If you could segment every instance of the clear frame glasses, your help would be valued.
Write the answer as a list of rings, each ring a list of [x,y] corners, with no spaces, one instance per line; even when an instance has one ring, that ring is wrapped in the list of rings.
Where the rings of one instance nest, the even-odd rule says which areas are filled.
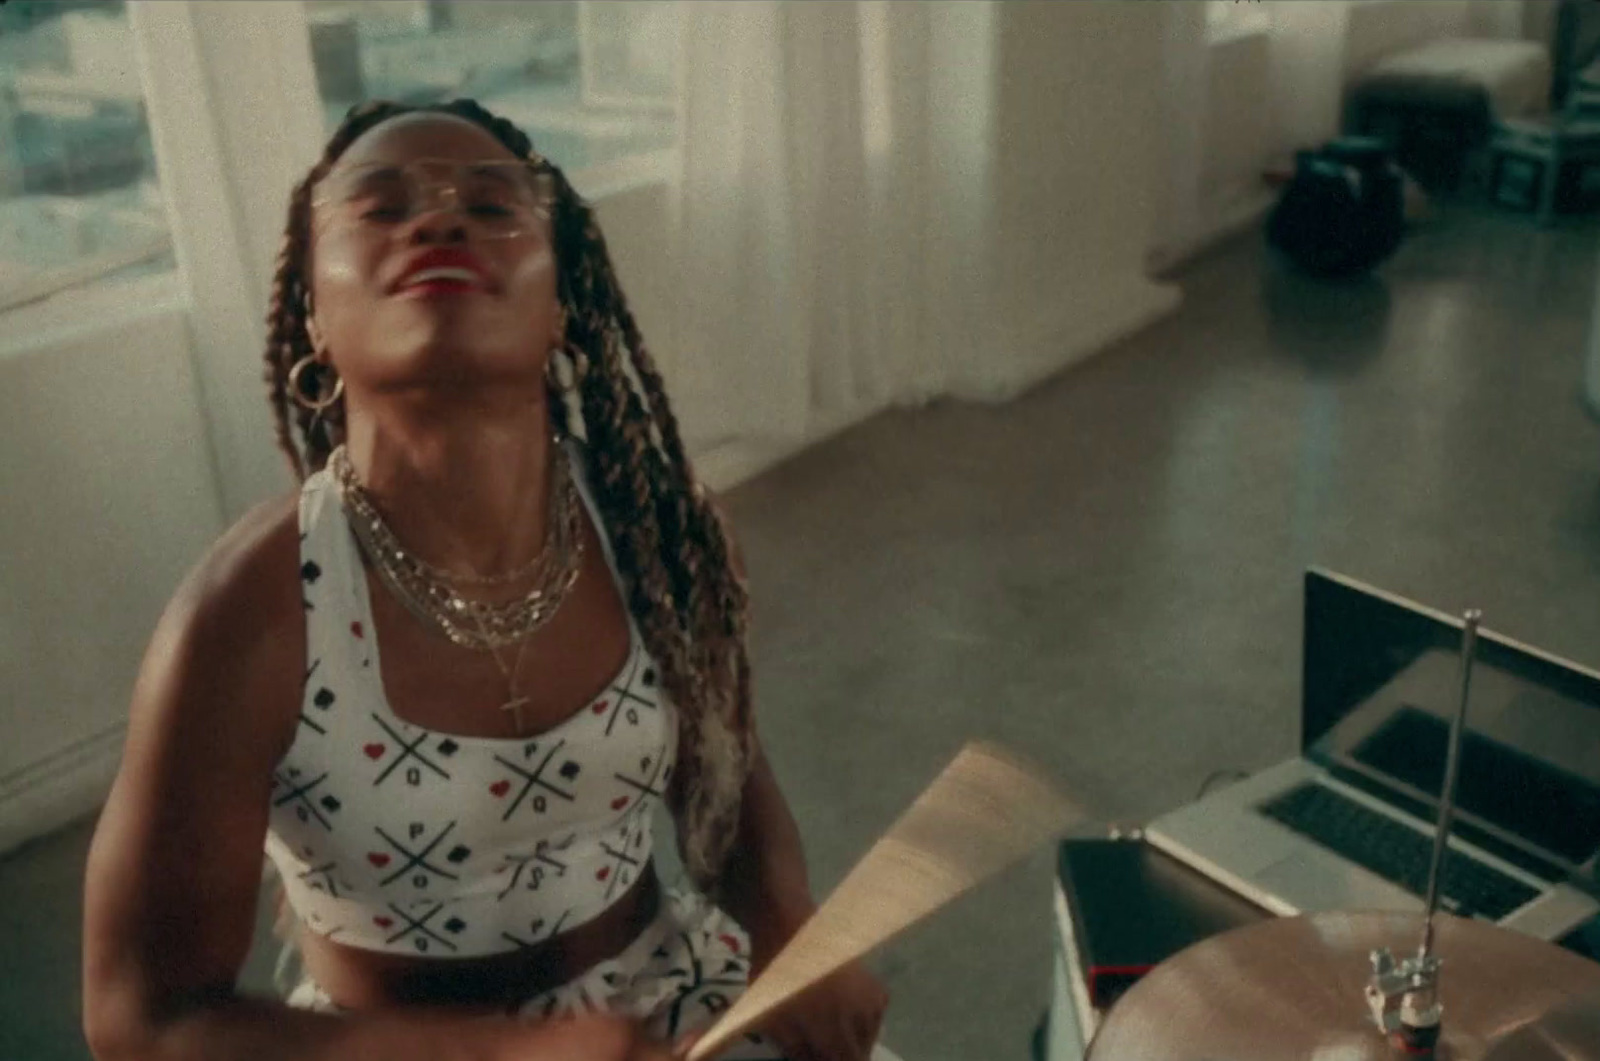
[[[406,222],[423,212],[435,209],[452,209],[466,218],[483,239],[508,239],[540,232],[550,216],[551,189],[549,177],[522,160],[492,160],[470,161],[426,158],[400,163],[371,163],[335,168],[320,182],[311,202],[315,226],[319,232],[358,230],[381,231]]]

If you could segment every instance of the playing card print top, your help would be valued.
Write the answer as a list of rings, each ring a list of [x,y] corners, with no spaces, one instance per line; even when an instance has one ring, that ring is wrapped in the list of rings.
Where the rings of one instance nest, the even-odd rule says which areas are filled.
[[[629,657],[606,691],[554,729],[526,740],[446,735],[401,721],[386,704],[362,561],[333,478],[325,470],[307,478],[300,493],[301,571],[309,654],[302,709],[294,742],[274,771],[266,849],[283,881],[287,900],[303,924],[341,943],[370,950],[447,957],[480,956],[536,944],[595,918],[628,891],[652,856],[652,813],[663,797],[677,751],[673,706],[659,689],[657,671],[631,616]],[[582,448],[568,439],[578,490],[597,527],[603,526],[587,484]],[[615,557],[601,533],[607,563],[616,579]]]

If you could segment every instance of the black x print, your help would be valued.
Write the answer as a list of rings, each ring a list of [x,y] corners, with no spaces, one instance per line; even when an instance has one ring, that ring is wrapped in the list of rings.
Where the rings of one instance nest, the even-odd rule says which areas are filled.
[[[669,1035],[676,1037],[682,1021],[682,1009],[692,995],[704,988],[725,987],[739,993],[747,986],[745,978],[707,977],[687,935],[679,934],[690,960],[690,981],[682,987],[670,1010],[669,1023]],[[708,1010],[715,1012],[726,1007],[726,997],[716,993],[709,993],[704,1001]],[[722,1006],[715,1005],[713,999],[721,999]]]
[[[372,717],[378,724],[401,748],[400,753],[373,782],[375,787],[382,784],[400,764],[412,757],[432,770],[442,778],[449,780],[451,775],[415,749],[431,736],[431,732],[425,731],[409,744],[380,716],[373,712]]]
[[[637,725],[639,719],[637,707],[628,706],[629,700],[652,710],[657,709],[657,704],[649,699],[633,692],[634,679],[643,660],[643,653],[636,650],[630,658],[626,677],[620,682],[612,686],[611,690],[616,696],[616,703],[607,721],[606,734],[610,736],[619,717],[624,711],[626,705],[629,722]]]
[[[667,756],[666,746],[664,742],[657,753],[642,764],[643,768],[648,771],[648,776],[643,780],[629,777],[619,773],[613,776],[639,793],[639,802],[642,803],[650,797],[663,798],[663,791],[658,786]]]
[[[534,946],[543,939],[554,938],[560,931],[572,911],[568,910],[563,912],[552,927],[549,933],[542,937],[538,936],[544,925],[543,919],[538,919],[533,922],[532,929],[535,938],[526,940],[520,938],[508,932],[501,932],[502,938],[520,947],[527,948]]]
[[[553,875],[559,878],[565,876],[569,865],[549,855],[549,845],[542,841],[537,845],[533,855],[523,855],[507,854],[507,859],[516,866],[509,884],[496,897],[501,900],[517,887],[524,870],[532,866],[529,883],[529,890],[538,890],[547,874],[546,869],[553,871]]]
[[[335,703],[337,698],[331,689],[323,685],[310,699],[312,704],[321,712],[325,712]],[[302,710],[299,720],[320,735],[326,735],[326,729],[308,713]],[[320,659],[307,671],[305,681],[304,690],[309,690],[309,681],[320,663]],[[302,700],[306,699],[303,692]]]
[[[524,785],[503,816],[502,821],[508,820],[536,786],[568,802],[573,802],[574,795],[543,779],[543,774],[555,756],[565,747],[565,739],[557,742],[545,756],[536,769],[530,773],[517,764],[498,755],[494,759],[524,779]],[[534,810],[542,814],[546,808],[546,799],[541,795],[533,798]]]
[[[458,949],[451,941],[430,930],[426,924],[445,907],[441,901],[433,906],[419,918],[414,918],[392,903],[388,904],[389,909],[407,923],[406,927],[386,940],[386,944],[392,944],[415,932],[420,934],[414,944],[420,952],[427,950],[425,937],[433,939],[453,951]]]
[[[636,870],[640,864],[639,859],[629,855],[625,836],[622,851],[602,842],[602,850],[613,859],[608,875],[606,897],[609,901],[619,883],[628,883],[631,878],[625,879],[624,867],[630,867]]]
[[[299,715],[301,721],[320,735],[326,735],[326,730],[308,715],[303,712]],[[308,686],[310,680],[320,665],[321,660],[319,658],[313,661],[305,673],[302,685],[302,691]]]
[[[385,887],[418,866],[429,872],[453,881],[459,879],[456,875],[431,865],[426,859],[451,831],[457,822],[451,821],[440,834],[436,837],[419,853],[415,853],[390,836],[380,827],[375,827],[375,831],[400,854],[409,859],[406,865],[397,870],[381,882]]]
[[[326,830],[332,831],[332,825],[323,815],[316,805],[306,795],[323,782],[329,775],[326,773],[298,787],[289,787],[294,784],[290,778],[282,776],[277,777],[278,782],[291,789],[286,794],[273,802],[274,807],[282,806],[293,800],[300,804],[299,812],[303,821],[308,811]]]
[[[329,862],[323,865],[309,869],[299,874],[299,879],[312,889],[325,892],[335,899],[339,898],[338,883],[333,874],[336,862]]]

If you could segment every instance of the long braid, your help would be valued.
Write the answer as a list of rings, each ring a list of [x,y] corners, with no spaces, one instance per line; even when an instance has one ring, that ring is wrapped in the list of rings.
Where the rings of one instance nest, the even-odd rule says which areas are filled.
[[[749,766],[753,729],[746,639],[748,595],[730,563],[728,530],[694,475],[660,375],[625,299],[592,209],[553,164],[537,154],[525,133],[471,100],[421,107],[378,101],[351,108],[319,160],[293,191],[270,301],[266,375],[280,445],[301,481],[324,466],[345,421],[342,401],[318,417],[292,403],[287,381],[291,366],[312,352],[306,319],[311,191],[356,138],[390,117],[418,111],[453,115],[475,122],[550,181],[553,189],[551,226],[559,272],[558,289],[567,314],[565,350],[574,360],[575,394],[561,383],[553,356],[545,379],[552,427],[563,436],[573,433],[569,393],[577,401],[596,500],[623,580],[627,605],[661,674],[661,686],[680,710],[679,767],[668,787],[686,867],[701,888],[715,887],[737,826],[740,795]]]
[[[620,338],[651,408],[648,415],[620,378],[596,388],[599,402],[616,393],[626,393],[630,415],[621,421],[645,435],[652,425],[662,438],[659,449],[648,437],[626,440],[639,459],[630,463],[635,472],[646,471],[657,488],[653,499],[660,535],[641,542],[641,548],[669,558],[668,573],[677,602],[680,626],[701,633],[689,647],[696,684],[688,695],[712,708],[693,721],[695,746],[704,750],[693,795],[702,814],[715,819],[737,808],[729,789],[740,784],[751,748],[750,675],[746,646],[748,596],[730,563],[727,532],[719,514],[696,483],[661,376],[646,347],[609,260],[605,240],[585,208],[584,248],[597,265],[581,275],[599,288],[588,292],[606,324],[617,326],[620,336],[609,335],[603,347],[609,354]],[[724,835],[737,825],[726,817],[716,829]],[[634,485],[635,504],[645,501],[644,487]],[[610,418],[590,416],[590,422],[611,422]]]

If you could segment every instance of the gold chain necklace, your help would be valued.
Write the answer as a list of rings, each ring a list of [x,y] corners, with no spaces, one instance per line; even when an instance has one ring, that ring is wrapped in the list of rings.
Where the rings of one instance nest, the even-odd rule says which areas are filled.
[[[526,579],[549,562],[549,552],[542,550],[522,567],[508,572],[485,575],[469,572],[454,572],[436,568],[420,558],[416,558],[417,565],[432,579],[454,586],[471,586],[494,587],[509,585]]]
[[[328,465],[351,517],[350,526],[364,552],[372,559],[383,582],[412,614],[463,647],[489,651],[525,639],[552,618],[577,580],[585,547],[579,528],[579,503],[564,447],[556,441],[550,479],[550,510],[544,547],[534,567],[540,576],[531,591],[501,606],[469,599],[401,544],[368,496],[341,445],[329,456]]]

